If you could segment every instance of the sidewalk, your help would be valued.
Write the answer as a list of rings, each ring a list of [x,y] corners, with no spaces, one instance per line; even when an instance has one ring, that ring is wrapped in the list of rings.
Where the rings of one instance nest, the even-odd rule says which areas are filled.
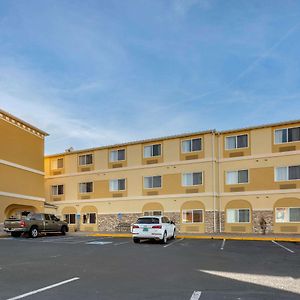
[[[178,239],[184,238],[185,239],[211,239],[224,240],[222,239],[231,240],[266,241],[277,241],[296,242],[300,242],[300,234],[268,234],[264,235],[260,234],[242,234],[220,233],[209,234],[183,233],[178,233],[176,237]],[[125,237],[127,238],[133,236],[129,233],[107,232],[96,232],[94,233],[87,234],[88,236],[103,237]]]

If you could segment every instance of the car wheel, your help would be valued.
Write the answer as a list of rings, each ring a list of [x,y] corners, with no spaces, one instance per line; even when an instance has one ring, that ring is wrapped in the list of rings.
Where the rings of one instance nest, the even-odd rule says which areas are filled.
[[[35,238],[38,236],[38,231],[37,227],[33,227],[31,228],[29,233],[30,237]]]
[[[165,231],[163,236],[162,243],[165,244],[167,243],[167,232]]]
[[[175,239],[176,237],[176,230],[174,229],[172,237],[172,239]]]
[[[62,226],[61,230],[61,234],[63,235],[67,235],[66,234],[67,231],[66,226]]]
[[[20,237],[21,236],[21,232],[11,232],[11,236],[14,237]]]
[[[140,239],[136,238],[133,238],[133,242],[136,243],[140,243]]]

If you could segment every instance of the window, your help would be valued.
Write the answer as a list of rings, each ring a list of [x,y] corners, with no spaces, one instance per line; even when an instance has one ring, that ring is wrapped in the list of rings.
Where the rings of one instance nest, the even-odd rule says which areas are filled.
[[[246,134],[242,135],[239,135],[226,137],[226,150],[228,150],[240,148],[247,148],[248,146],[248,135]]]
[[[51,168],[52,170],[59,169],[63,168],[63,158],[57,158],[59,159],[55,159],[51,161]]]
[[[85,213],[84,215],[83,213],[82,220],[83,224],[96,224],[96,213]]]
[[[64,218],[68,224],[73,224],[77,223],[75,221],[75,214],[64,214]]]
[[[144,216],[161,216],[162,215],[162,211],[157,211],[153,210],[155,211],[144,211]]]
[[[300,127],[296,127],[294,128],[287,128],[283,129],[275,130],[274,134],[275,136],[275,144],[278,144],[292,142],[300,141]]]
[[[119,150],[114,150],[110,151],[110,156],[109,158],[110,162],[123,161],[125,160],[125,149],[121,149]]]
[[[153,144],[155,145],[145,146],[144,147],[144,158],[154,157],[156,156],[160,156],[161,154],[161,144]]]
[[[201,185],[202,183],[202,172],[195,172],[193,173],[186,173],[182,174],[182,185],[185,186],[190,186]]]
[[[201,209],[196,209],[194,210],[183,210],[182,213],[182,223],[203,223],[203,210]]]
[[[249,223],[250,217],[250,210],[248,209],[227,209],[227,223]]]
[[[230,185],[231,184],[241,184],[248,183],[248,170],[239,170],[237,171],[230,171],[226,172],[226,184]]]
[[[195,138],[197,139],[183,140],[181,146],[181,150],[183,153],[187,153],[191,152],[200,151],[202,150],[202,139],[200,138]]]
[[[141,217],[143,218],[139,218],[136,223],[139,224],[158,224],[160,223],[158,218],[153,218]]]
[[[300,165],[296,166],[280,167],[275,168],[275,181],[282,181],[295,180],[299,180],[300,178]]]
[[[52,194],[53,196],[62,195],[64,194],[64,185],[53,185],[52,188]]]
[[[92,154],[89,154],[85,155],[80,155],[79,158],[79,163],[80,167],[82,165],[88,165],[93,164],[93,156]]]
[[[157,188],[161,188],[161,176],[150,176],[148,177],[144,177],[144,188],[146,189]]]
[[[86,182],[84,183],[79,183],[79,189],[80,193],[89,193],[93,192],[93,182]]]
[[[275,213],[276,222],[278,223],[295,222],[300,222],[300,207],[292,208],[286,207],[284,208],[276,208]]]
[[[166,217],[162,217],[162,223],[170,223],[170,220]]]
[[[113,179],[109,181],[111,182],[109,184],[110,188],[110,191],[124,191],[126,188],[126,180],[124,179]]]

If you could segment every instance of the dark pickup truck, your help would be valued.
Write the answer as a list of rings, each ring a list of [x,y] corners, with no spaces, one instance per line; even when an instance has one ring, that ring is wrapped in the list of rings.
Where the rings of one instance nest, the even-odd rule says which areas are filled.
[[[61,232],[64,236],[69,229],[66,221],[62,221],[53,214],[37,213],[30,213],[23,219],[18,219],[12,218],[5,220],[4,225],[4,231],[10,233],[14,237],[20,237],[22,233],[29,233],[29,237],[36,238],[40,232]]]

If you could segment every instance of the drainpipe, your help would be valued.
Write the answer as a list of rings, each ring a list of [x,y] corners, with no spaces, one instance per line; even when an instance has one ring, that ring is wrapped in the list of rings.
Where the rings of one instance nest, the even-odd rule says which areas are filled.
[[[213,231],[215,234],[216,230],[216,202],[215,187],[216,183],[215,182],[215,155],[214,151],[215,149],[214,145],[215,141],[215,131],[213,131],[211,136],[211,140],[212,158],[212,183],[213,201]]]
[[[220,135],[218,132],[218,140],[217,138],[218,146],[218,155],[217,159],[218,165],[218,188],[219,206],[219,230],[220,234],[222,231],[222,227],[221,212],[221,199],[220,192],[221,188],[220,185],[222,181],[220,181],[220,154],[221,148],[220,139]]]

